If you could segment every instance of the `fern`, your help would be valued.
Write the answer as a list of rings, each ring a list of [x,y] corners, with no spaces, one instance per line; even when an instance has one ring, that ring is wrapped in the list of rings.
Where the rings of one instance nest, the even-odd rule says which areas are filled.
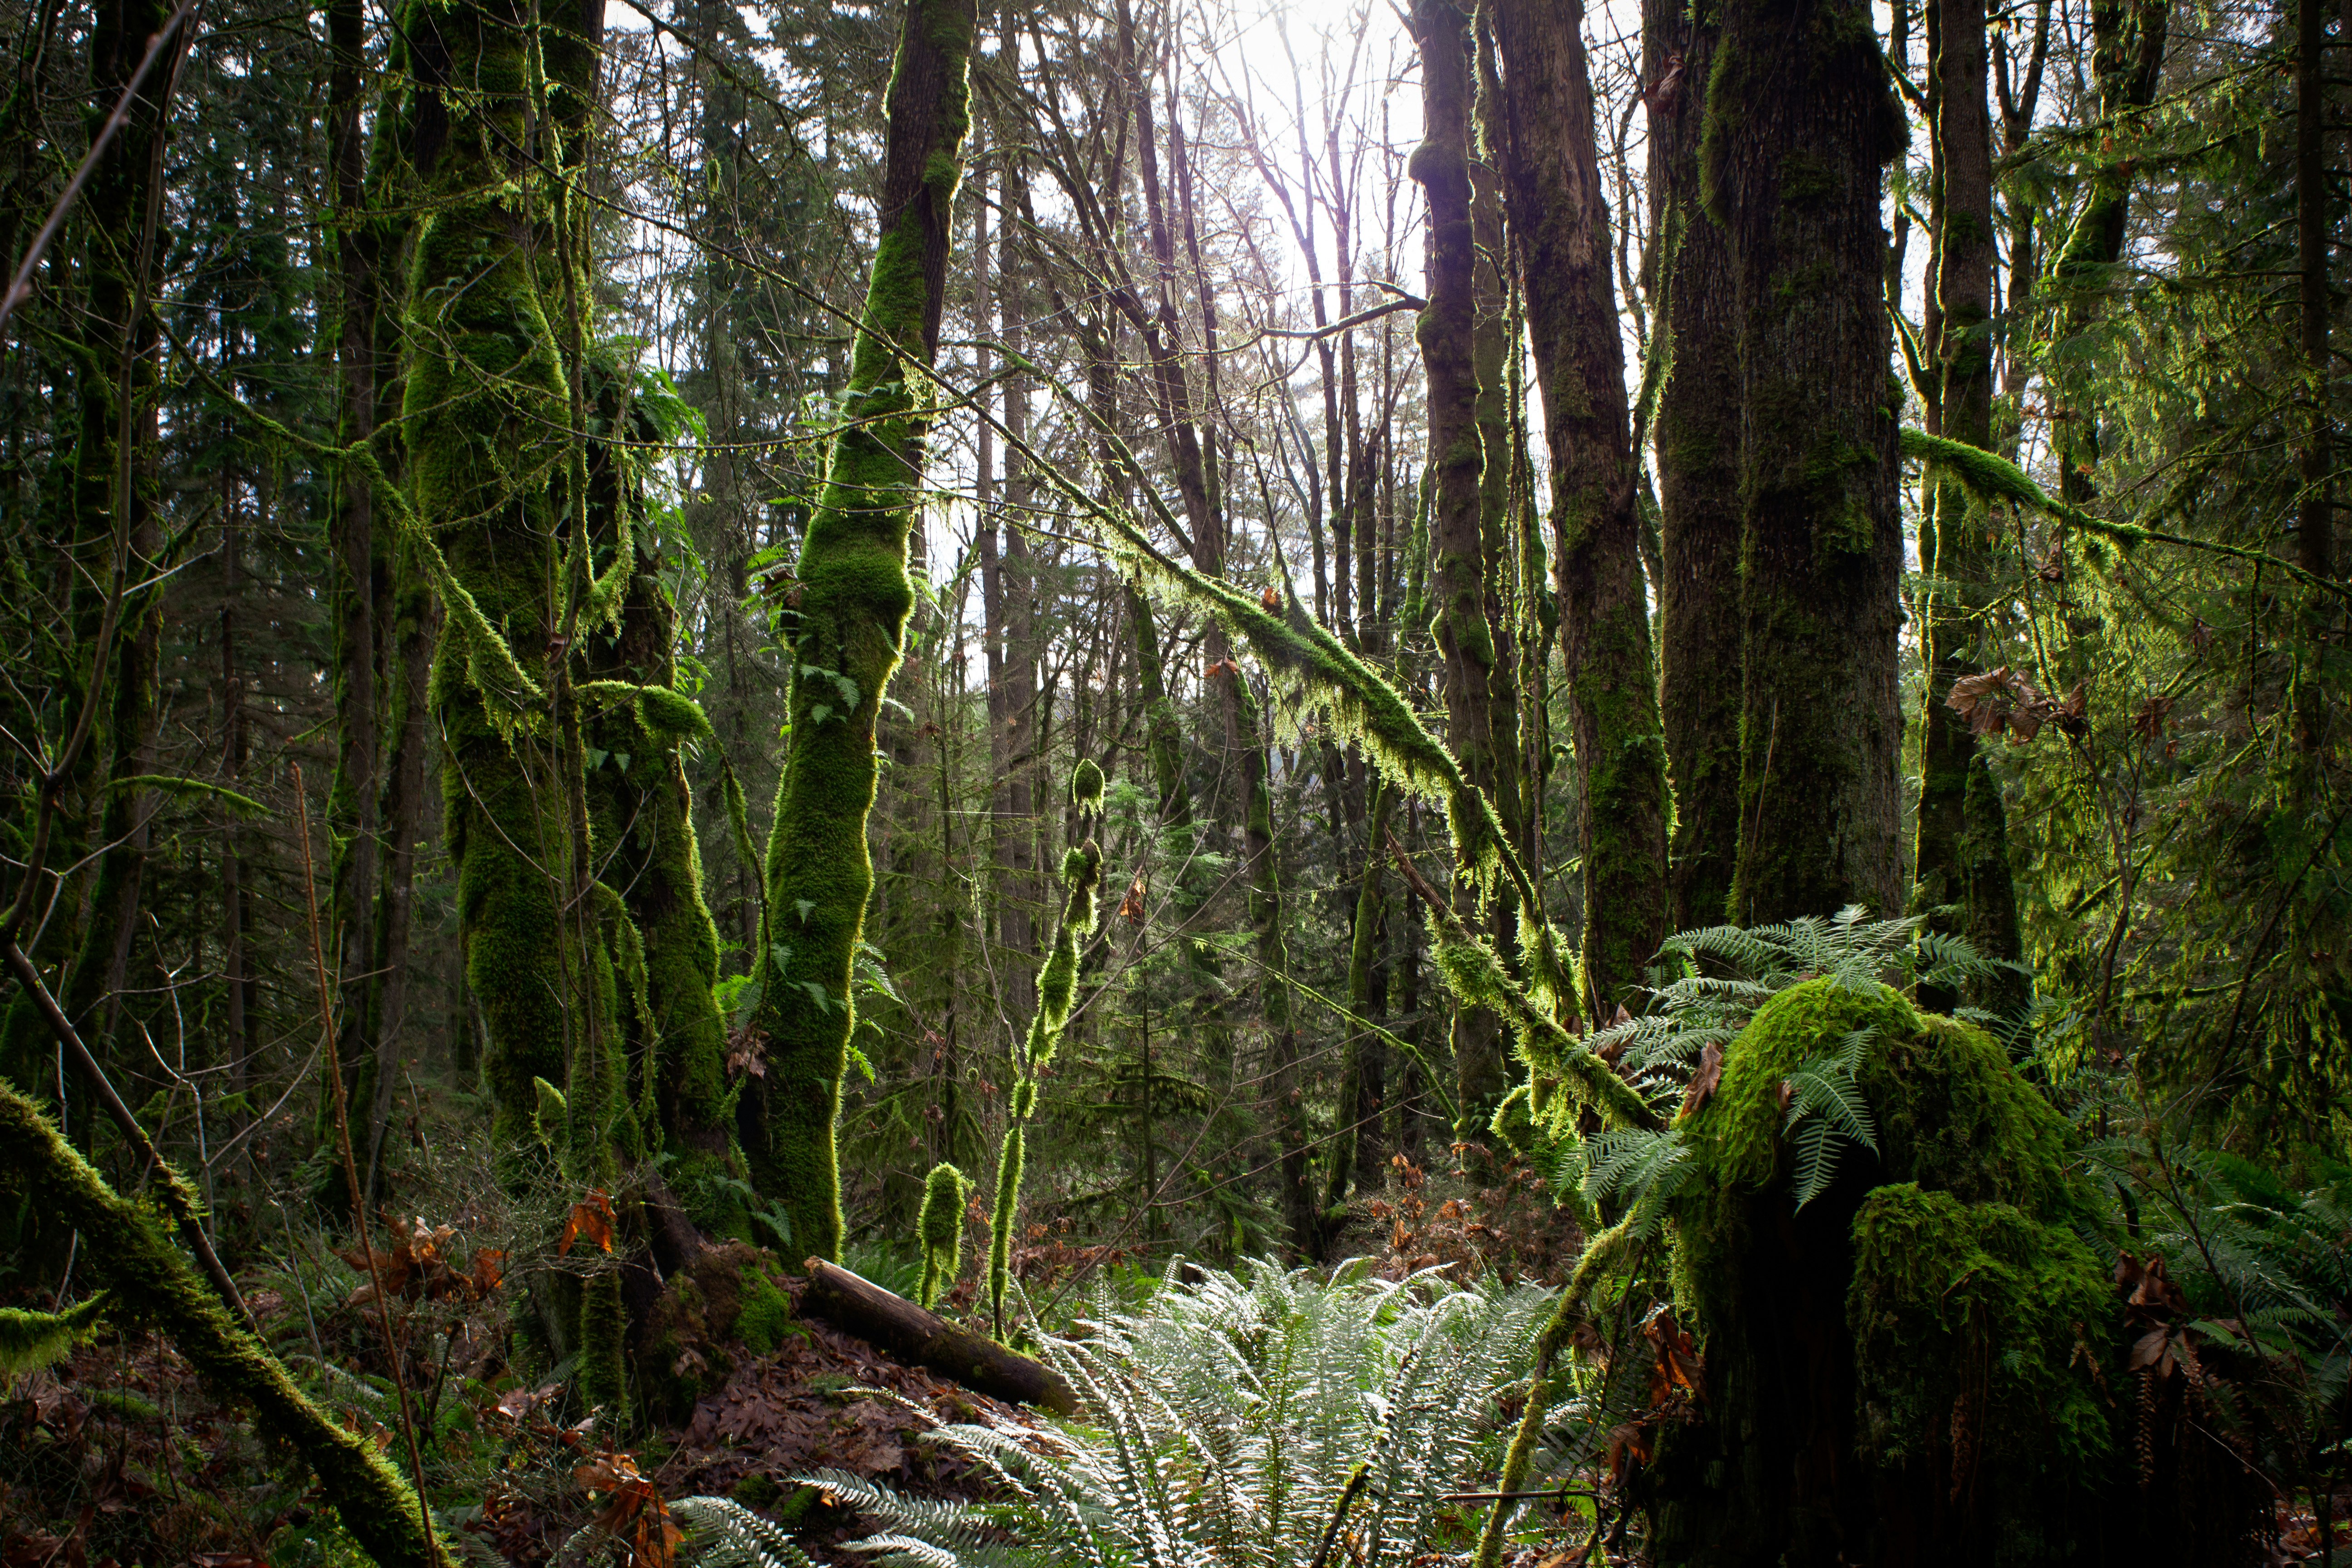
[[[1630,1240],[1643,1240],[1655,1234],[1664,1221],[1668,1205],[1699,1171],[1681,1130],[1651,1131],[1625,1129],[1602,1131],[1581,1142],[1579,1158],[1555,1168],[1555,1182],[1564,1187],[1565,1178],[1575,1177],[1579,1194],[1592,1205],[1611,1204],[1620,1207],[1629,1222]]]
[[[781,1527],[730,1499],[713,1496],[694,1496],[670,1501],[669,1513],[688,1532],[680,1552],[698,1568],[815,1568],[809,1559]]]
[[[906,1497],[871,1481],[830,1472],[804,1479],[856,1507],[879,1528],[856,1548],[906,1568],[1112,1568],[1307,1563],[1339,1520],[1363,1568],[1397,1568],[1444,1533],[1444,1497],[1489,1474],[1502,1444],[1496,1395],[1520,1378],[1548,1300],[1534,1288],[1461,1289],[1425,1275],[1392,1283],[1344,1266],[1332,1280],[1257,1261],[1239,1275],[1211,1272],[1192,1285],[1168,1278],[1145,1310],[1120,1314],[1101,1298],[1081,1340],[1046,1339],[1041,1351],[1081,1394],[1089,1420],[1041,1432],[946,1425],[930,1433],[995,1479],[1000,1501],[974,1505]]]
[[[1801,1210],[1832,1184],[1844,1142],[1853,1141],[1877,1153],[1874,1120],[1857,1081],[1864,1050],[1876,1031],[1871,1027],[1849,1032],[1834,1049],[1801,1063],[1785,1080],[1790,1099],[1783,1127],[1798,1155],[1795,1186],[1796,1207]]]

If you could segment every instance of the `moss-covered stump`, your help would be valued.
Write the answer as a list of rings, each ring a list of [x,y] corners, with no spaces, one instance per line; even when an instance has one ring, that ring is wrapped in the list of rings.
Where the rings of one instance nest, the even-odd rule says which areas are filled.
[[[1704,1393],[1692,1423],[1662,1433],[1655,1462],[1642,1479],[1657,1562],[1683,1566],[2095,1563],[2118,1552],[2133,1481],[2112,1384],[2123,1376],[2121,1310],[2099,1252],[2092,1208],[2069,1169],[2071,1130],[1980,1029],[1916,1010],[1892,989],[1853,990],[1824,978],[1790,988],[1763,1006],[1727,1052],[1717,1090],[1679,1120],[1700,1174],[1676,1201],[1672,1220],[1677,1306],[1705,1348]],[[1800,1207],[1784,1087],[1803,1065],[1835,1051],[1864,1030],[1853,1080],[1874,1120],[1877,1153],[1849,1138],[1830,1184]]]
[[[759,1356],[775,1348],[777,1309],[788,1321],[791,1302],[765,1274],[758,1249],[734,1240],[705,1247],[690,1263],[668,1275],[661,1293],[646,1313],[635,1345],[635,1386],[650,1417],[675,1423],[689,1417],[697,1402],[727,1384],[743,1348]]]

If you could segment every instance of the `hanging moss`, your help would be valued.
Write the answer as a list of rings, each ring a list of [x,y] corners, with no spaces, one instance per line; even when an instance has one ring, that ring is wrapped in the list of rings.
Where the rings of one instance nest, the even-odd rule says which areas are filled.
[[[64,1357],[94,1321],[106,1301],[100,1294],[58,1313],[0,1307],[0,1373],[17,1375],[43,1368]]]
[[[918,1237],[923,1252],[923,1271],[918,1295],[919,1303],[927,1309],[934,1306],[954,1286],[961,1273],[964,1213],[972,1184],[954,1164],[941,1162],[929,1171],[918,1219]]]

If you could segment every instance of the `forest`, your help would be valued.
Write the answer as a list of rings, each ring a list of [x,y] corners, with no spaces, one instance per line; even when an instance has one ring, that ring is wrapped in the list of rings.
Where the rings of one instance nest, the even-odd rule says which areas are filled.
[[[2352,594],[2336,411],[2352,406],[2352,0],[0,0],[0,1568],[1975,1568],[2352,1563]]]

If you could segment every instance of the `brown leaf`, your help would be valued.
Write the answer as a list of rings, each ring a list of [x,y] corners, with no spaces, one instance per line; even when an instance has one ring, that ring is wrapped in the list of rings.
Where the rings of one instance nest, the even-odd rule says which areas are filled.
[[[1261,597],[1262,606],[1269,612],[1277,611],[1281,605],[1281,599],[1275,586],[1270,584],[1264,589]]]
[[[1698,1067],[1691,1079],[1680,1113],[1685,1118],[1695,1115],[1719,1087],[1723,1068],[1723,1053],[1720,1044],[1711,1041],[1703,1047]]]
[[[1146,917],[1145,902],[1148,888],[1144,872],[1139,868],[1135,874],[1118,908],[1118,915],[1139,927],[1144,924]]]
[[[2131,723],[2135,734],[2143,741],[2152,742],[2160,739],[2172,723],[2170,714],[2176,700],[2174,697],[2151,695],[2145,699],[2134,714]]]
[[[474,1255],[473,1288],[478,1295],[487,1295],[496,1292],[502,1285],[506,1253],[500,1249],[478,1247]]]
[[[609,1255],[613,1250],[615,1219],[608,1194],[601,1189],[593,1189],[583,1202],[574,1205],[564,1225],[558,1256],[567,1256],[574,1240],[583,1236]]]

